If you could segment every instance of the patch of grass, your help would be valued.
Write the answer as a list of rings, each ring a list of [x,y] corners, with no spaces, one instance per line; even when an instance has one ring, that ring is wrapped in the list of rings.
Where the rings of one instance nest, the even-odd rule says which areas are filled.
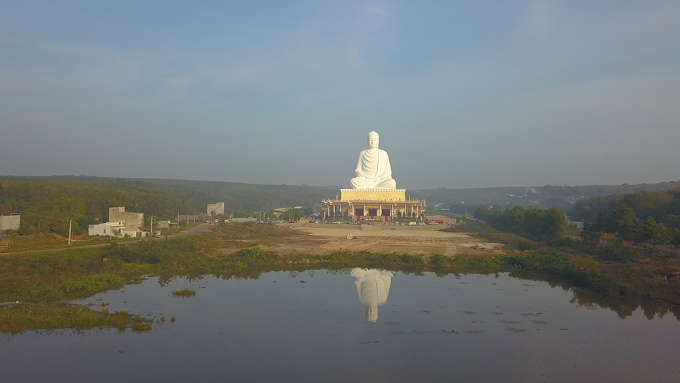
[[[556,251],[551,251],[547,252],[534,252],[527,254],[516,254],[504,259],[504,263],[509,267],[550,274],[565,278],[580,286],[592,289],[606,296],[639,296],[640,292],[630,284],[609,276],[600,270],[591,267],[589,261],[581,261],[577,263],[572,262],[567,256]]]
[[[130,327],[133,332],[146,332],[151,330],[151,324],[146,322],[133,322]]]
[[[64,248],[68,246],[68,239],[52,233],[40,233],[42,234],[21,235],[15,234],[5,235],[5,239],[10,242],[7,251],[10,252],[16,252],[34,250],[40,250]],[[91,244],[91,241],[72,241],[72,247],[74,247]]]
[[[195,290],[183,289],[181,290],[180,290],[172,292],[172,295],[175,296],[182,297],[186,297],[195,296],[196,294]]]
[[[120,287],[126,283],[126,279],[119,275],[107,274],[94,274],[71,279],[65,278],[54,281],[50,283],[42,283],[26,286],[17,287],[14,291],[12,295],[13,300],[17,300],[23,302],[43,302],[60,300],[65,299],[86,298],[97,293]]]
[[[58,303],[56,304],[17,304],[0,309],[0,332],[16,334],[27,331],[67,329],[85,330],[95,328],[115,328],[122,331],[129,327],[143,325],[150,326],[150,321],[138,315],[133,315],[123,311],[111,314],[105,309],[101,311],[92,310],[86,306],[80,306],[67,303]]]

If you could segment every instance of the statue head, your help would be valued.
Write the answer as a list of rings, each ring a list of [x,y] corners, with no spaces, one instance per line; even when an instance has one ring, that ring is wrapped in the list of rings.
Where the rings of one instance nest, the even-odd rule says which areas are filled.
[[[370,149],[377,148],[378,148],[379,142],[379,136],[377,132],[373,131],[371,131],[368,135],[368,145]]]
[[[373,323],[377,322],[378,316],[378,310],[377,305],[373,305],[371,306],[367,306],[366,311],[366,318],[367,322]]]

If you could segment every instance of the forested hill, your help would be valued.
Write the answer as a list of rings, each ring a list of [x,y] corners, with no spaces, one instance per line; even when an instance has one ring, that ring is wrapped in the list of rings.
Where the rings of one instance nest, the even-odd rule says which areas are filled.
[[[429,206],[436,203],[446,206],[456,203],[464,202],[468,204],[482,204],[520,206],[556,207],[567,211],[578,201],[588,198],[620,194],[628,194],[643,191],[653,192],[669,190],[680,187],[680,182],[664,182],[653,184],[594,185],[578,186],[560,186],[522,187],[473,188],[467,189],[433,189],[415,190],[409,192],[413,197],[426,200]]]
[[[20,190],[28,195],[33,195],[29,191],[39,194],[49,190],[59,189],[66,196],[74,195],[77,189],[82,189],[82,193],[87,194],[89,190],[97,189],[106,196],[120,192],[129,191],[131,195],[143,200],[139,193],[154,193],[158,195],[169,194],[182,203],[173,202],[182,214],[189,214],[195,210],[203,211],[207,203],[225,202],[227,210],[244,210],[249,211],[291,206],[313,206],[319,204],[322,199],[333,197],[339,193],[339,187],[316,187],[304,185],[264,185],[229,182],[157,179],[133,179],[78,176],[53,176],[49,177],[0,177],[0,183],[14,182],[12,190]],[[5,198],[14,198],[9,189],[4,194],[0,188],[0,203]],[[16,187],[22,185],[21,189]]]
[[[630,194],[605,196],[587,199],[577,202],[570,213],[571,219],[594,222],[597,214],[602,211],[615,211],[624,205],[630,207],[638,218],[642,220],[652,217],[656,221],[664,224],[669,227],[676,228],[680,228],[680,187],[670,190],[651,192],[647,192],[643,191]]]
[[[320,204],[322,199],[334,197],[339,194],[339,187],[318,187],[303,185],[266,185],[229,182],[153,179],[128,179],[117,182],[123,182],[174,194],[192,200],[197,206],[202,206],[201,210],[205,210],[205,204],[224,201],[227,210],[244,210],[248,211],[259,210],[268,210],[274,208],[300,206],[312,207]]]
[[[199,208],[203,205],[224,200],[228,209],[245,210],[262,210],[286,206],[313,206],[318,204],[322,198],[333,197],[339,193],[340,186],[274,185],[251,184],[231,182],[158,179],[115,178],[79,176],[22,177],[0,176],[0,180],[28,180],[37,182],[52,181],[67,181],[96,182],[102,184],[115,184],[119,188],[129,187],[139,190],[171,193],[180,197],[193,208]],[[510,205],[570,208],[578,201],[589,198],[619,194],[629,194],[641,191],[655,192],[668,190],[680,187],[680,182],[664,182],[652,184],[595,185],[577,186],[509,187],[454,189],[439,188],[435,189],[408,190],[407,194],[413,197],[426,200],[430,206],[436,203],[449,204],[459,202],[478,204]]]
[[[179,214],[191,214],[195,212],[204,212],[208,203],[225,202],[226,212],[239,211],[267,210],[280,207],[315,206],[324,198],[334,197],[339,190],[306,186],[272,185],[256,185],[225,182],[143,179],[123,179],[63,176],[59,177],[0,177],[0,202],[13,206],[14,211],[22,215],[21,232],[26,233],[37,232],[38,228],[61,234],[68,233],[68,220],[74,220],[76,234],[85,231],[89,223],[108,221],[108,206],[124,206],[130,211],[143,212],[148,216],[153,215],[160,219],[169,219]]]
[[[69,217],[78,223],[80,232],[90,223],[107,220],[107,208],[111,206],[124,206],[128,209],[167,219],[176,215],[204,212],[208,203],[225,202],[226,212],[239,211],[269,210],[274,208],[301,206],[309,207],[318,206],[322,199],[339,195],[340,186],[317,187],[302,185],[264,185],[229,182],[155,179],[125,179],[83,176],[21,177],[0,177],[0,203],[12,204],[15,210],[22,214],[22,228],[29,232],[39,226],[55,232],[64,232]],[[639,191],[662,191],[680,186],[680,183],[668,183],[612,186],[596,186],[516,188],[436,189],[406,191],[409,196],[426,200],[430,210],[435,203],[449,203],[465,201],[471,204],[484,204],[538,206],[556,206],[568,211],[577,201],[588,197]],[[580,204],[574,219],[589,218],[587,211],[594,202]],[[616,204],[623,196],[596,202]],[[662,220],[674,226],[669,220]]]

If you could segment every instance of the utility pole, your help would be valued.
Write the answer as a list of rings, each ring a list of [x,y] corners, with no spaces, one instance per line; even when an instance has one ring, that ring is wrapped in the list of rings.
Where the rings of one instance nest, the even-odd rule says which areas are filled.
[[[68,242],[68,246],[71,246],[71,241],[72,225],[72,220],[69,220],[69,229]]]
[[[153,236],[153,214],[150,219],[150,226],[151,236]]]

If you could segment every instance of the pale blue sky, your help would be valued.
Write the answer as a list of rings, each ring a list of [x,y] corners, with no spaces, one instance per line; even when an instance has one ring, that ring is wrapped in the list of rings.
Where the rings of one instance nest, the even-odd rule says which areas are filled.
[[[381,148],[389,152],[398,187],[419,188],[658,182],[677,179],[680,171],[680,1],[543,1],[480,1],[237,1],[233,2],[107,1],[6,1],[0,3],[0,175],[86,174],[99,176],[197,179],[276,184],[349,185],[359,152],[366,147],[366,134],[373,129],[381,133]]]

